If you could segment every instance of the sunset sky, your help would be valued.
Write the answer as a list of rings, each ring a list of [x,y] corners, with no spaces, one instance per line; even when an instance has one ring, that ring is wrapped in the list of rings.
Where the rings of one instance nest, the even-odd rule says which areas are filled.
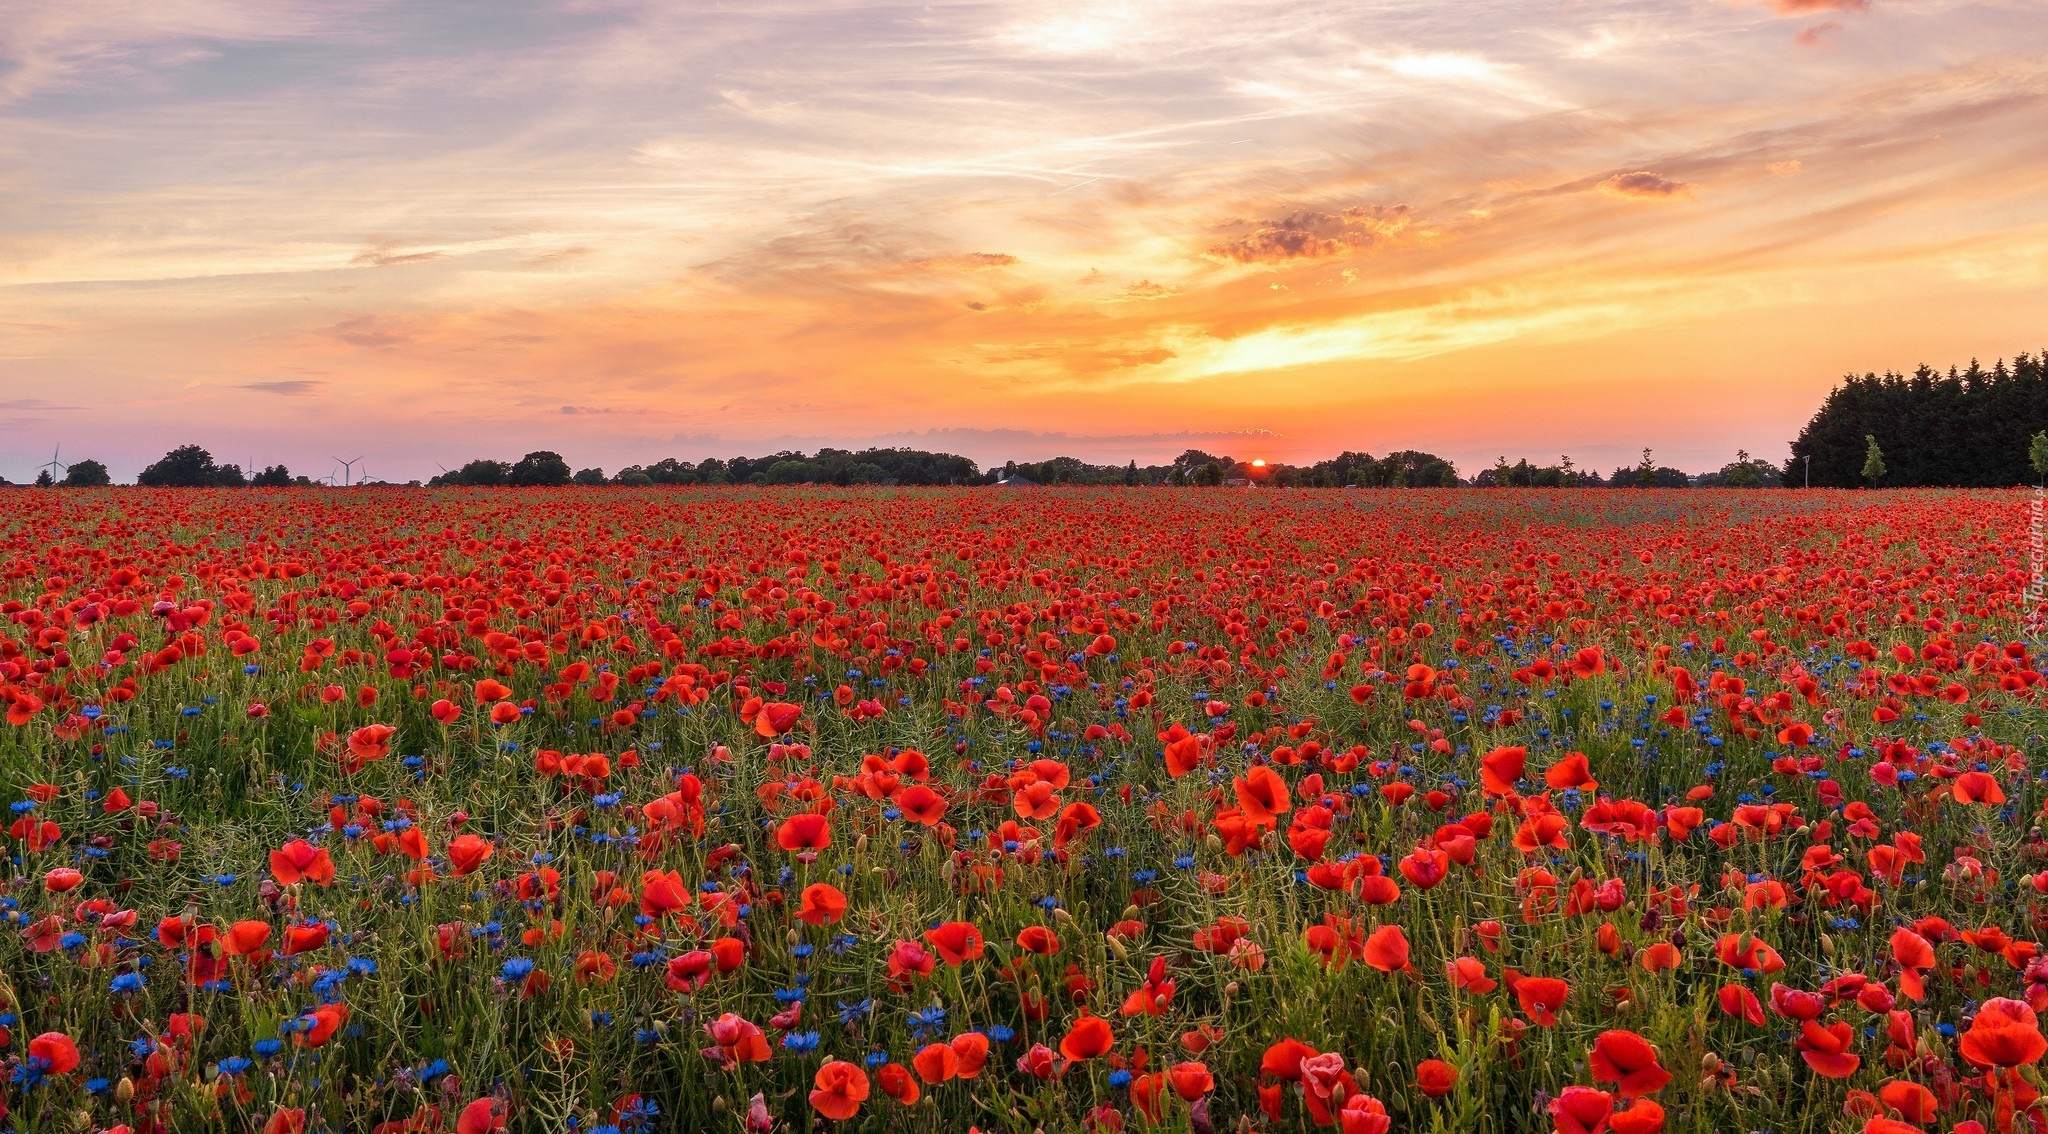
[[[1432,449],[1471,473],[1501,454],[1614,468],[1652,445],[1660,461],[1702,472],[1747,451],[1775,460],[1841,373],[1991,359],[2048,344],[2048,15],[2038,0],[1697,0],[860,3],[195,0],[0,0],[0,475],[25,481],[52,452],[102,458],[122,481],[173,444],[319,476],[360,452],[372,476],[409,480],[468,458],[555,448],[578,468],[831,445],[908,444],[977,458],[1165,461],[1187,447],[1292,462],[1354,450]]]

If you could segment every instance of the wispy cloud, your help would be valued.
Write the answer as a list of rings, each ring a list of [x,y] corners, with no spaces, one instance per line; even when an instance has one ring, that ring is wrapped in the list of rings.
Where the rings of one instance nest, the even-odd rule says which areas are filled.
[[[314,380],[279,380],[238,384],[235,388],[269,394],[290,397],[299,397],[317,394],[325,383]]]

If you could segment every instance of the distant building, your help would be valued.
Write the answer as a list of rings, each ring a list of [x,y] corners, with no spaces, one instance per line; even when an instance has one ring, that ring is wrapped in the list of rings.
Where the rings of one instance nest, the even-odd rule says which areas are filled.
[[[1040,486],[1038,482],[1020,474],[1011,474],[1000,477],[994,482],[995,486],[1004,487],[1036,487]]]

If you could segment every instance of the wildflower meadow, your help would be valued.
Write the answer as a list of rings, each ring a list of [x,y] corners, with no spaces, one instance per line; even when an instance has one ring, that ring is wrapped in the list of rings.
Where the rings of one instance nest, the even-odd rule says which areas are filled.
[[[932,1131],[1808,1132],[2045,1131],[2048,886],[2041,646],[2027,639],[2027,497],[2020,492],[1005,489],[135,489],[11,491],[0,497],[0,794],[9,804],[0,958],[0,1093],[8,1129],[44,1132]]]

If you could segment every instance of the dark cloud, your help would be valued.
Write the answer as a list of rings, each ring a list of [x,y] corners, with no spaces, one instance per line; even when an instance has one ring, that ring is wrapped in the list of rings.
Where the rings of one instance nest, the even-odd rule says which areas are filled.
[[[603,407],[568,405],[562,405],[559,412],[564,415],[574,416],[581,415],[610,414],[616,411],[608,407]]]
[[[320,381],[306,380],[281,380],[240,384],[235,388],[283,396],[306,396],[316,394],[323,385]]]
[[[1303,209],[1280,219],[1263,222],[1244,238],[1212,245],[1209,255],[1244,263],[1268,262],[1342,255],[1398,236],[1411,223],[1411,211],[1407,205],[1350,207],[1336,214]]]
[[[1691,186],[1650,171],[1632,171],[1612,175],[1597,184],[1600,190],[1614,196],[1644,199],[1663,199],[1687,194]]]

